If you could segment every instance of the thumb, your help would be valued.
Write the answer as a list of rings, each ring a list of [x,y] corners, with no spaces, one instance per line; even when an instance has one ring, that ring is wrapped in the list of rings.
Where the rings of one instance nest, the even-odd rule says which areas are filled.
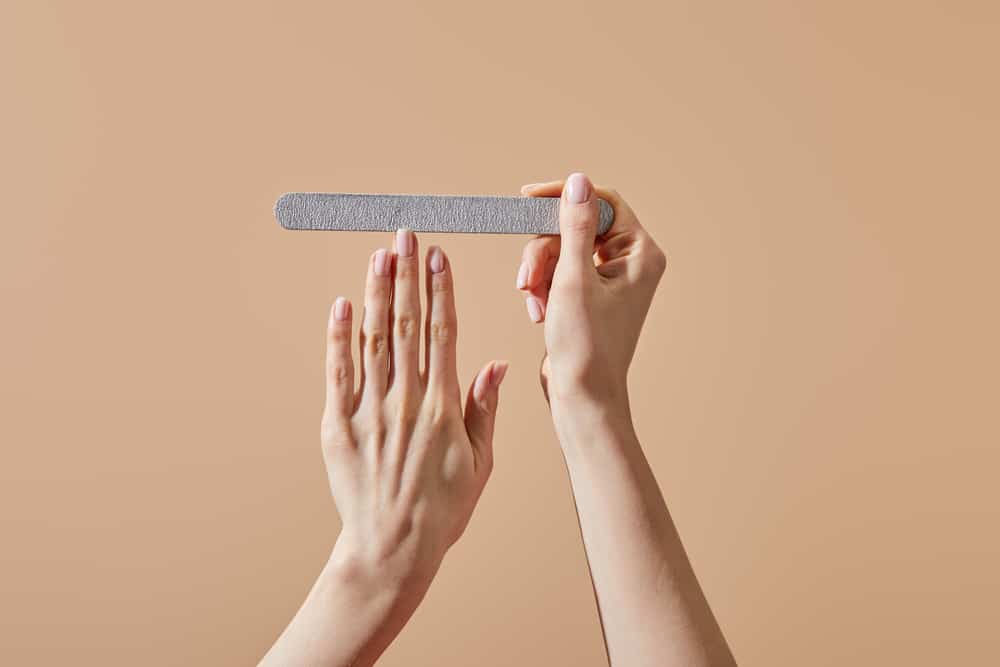
[[[599,207],[593,185],[587,176],[579,172],[569,175],[563,188],[559,211],[559,219],[561,240],[560,263],[566,262],[573,271],[594,270],[593,256],[595,239],[599,221]]]
[[[483,367],[470,387],[465,408],[465,423],[467,432],[473,447],[478,456],[476,461],[483,461],[488,472],[492,467],[493,455],[492,442],[499,395],[499,388],[508,368],[507,361],[493,361]]]

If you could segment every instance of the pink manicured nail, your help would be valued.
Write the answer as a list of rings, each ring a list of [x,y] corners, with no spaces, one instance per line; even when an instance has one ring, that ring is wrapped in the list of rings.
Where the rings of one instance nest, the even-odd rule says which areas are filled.
[[[347,299],[343,297],[338,297],[335,302],[334,307],[334,317],[336,321],[347,321],[349,314],[349,307],[350,305]]]
[[[517,289],[524,289],[527,285],[528,278],[530,269],[528,264],[525,260],[520,266],[516,281],[516,285]]]
[[[485,399],[487,390],[491,383],[490,378],[492,374],[492,368],[480,373],[476,378],[474,382],[473,394],[475,399],[478,401],[482,401]]]
[[[495,387],[499,387],[504,378],[509,366],[508,362],[502,361],[497,363],[492,367],[490,375],[490,384]]]
[[[564,197],[568,203],[579,204],[586,202],[590,199],[591,190],[590,181],[583,173],[575,172],[569,176],[564,187]]]
[[[404,257],[410,257],[414,251],[414,243],[415,239],[412,231],[408,229],[399,229],[396,233],[396,249],[399,256]]]
[[[443,252],[439,247],[435,246],[431,250],[429,262],[431,273],[441,273],[444,269],[444,257]]]
[[[384,249],[380,249],[375,253],[373,262],[375,275],[384,276],[389,275],[390,269],[390,258],[388,252]]]
[[[542,321],[543,317],[543,309],[539,300],[533,296],[529,296],[526,301],[527,308],[529,316],[532,321],[537,323]]]

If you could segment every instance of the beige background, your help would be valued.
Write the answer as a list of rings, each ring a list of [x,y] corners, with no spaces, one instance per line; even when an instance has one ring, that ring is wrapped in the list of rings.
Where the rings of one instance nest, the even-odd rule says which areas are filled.
[[[709,598],[740,662],[747,665],[996,664],[1000,659],[996,622],[1000,589],[998,382],[998,5],[991,2],[544,3],[88,2],[5,1],[0,8],[0,172],[4,218],[0,260],[0,663],[25,665],[249,665],[265,651],[300,602],[338,532],[317,445],[323,327],[329,302],[338,292],[359,299],[366,256],[389,236],[297,234],[280,230],[271,216],[272,201],[286,190],[514,193],[520,184],[583,169],[623,192],[673,260],[654,304],[631,378],[638,428]],[[513,285],[522,238],[442,237],[458,276],[462,381],[491,356],[512,360],[498,427],[496,471],[466,536],[450,554],[427,600],[382,661],[386,665],[601,665],[603,650],[565,475],[535,378],[542,343]]]

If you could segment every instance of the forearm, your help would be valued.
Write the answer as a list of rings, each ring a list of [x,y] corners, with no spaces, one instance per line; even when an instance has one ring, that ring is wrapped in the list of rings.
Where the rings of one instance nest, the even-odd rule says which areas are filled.
[[[626,400],[619,409],[606,403],[590,403],[579,400],[563,403],[555,398],[552,405],[556,428],[567,464],[610,657],[613,665],[708,665],[733,664],[732,657],[695,576],[657,484],[632,427]]]
[[[276,643],[259,664],[263,667],[274,665],[311,665],[337,667],[372,665],[400,631],[422,599],[427,589],[422,578],[411,577],[393,580],[391,576],[372,576],[372,570],[335,547],[334,553],[323,569],[302,606]]]

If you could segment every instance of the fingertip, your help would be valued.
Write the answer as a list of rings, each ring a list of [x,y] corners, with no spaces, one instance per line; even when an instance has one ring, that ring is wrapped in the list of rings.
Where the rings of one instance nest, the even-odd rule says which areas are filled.
[[[567,203],[574,204],[583,204],[588,202],[592,197],[594,188],[592,183],[585,173],[577,171],[570,174],[567,178],[562,194],[563,198]]]
[[[428,266],[431,272],[435,274],[442,273],[445,268],[445,257],[444,252],[440,247],[435,245],[428,249]]]
[[[526,260],[521,262],[516,279],[516,288],[519,290],[525,290],[528,286],[528,281],[530,273],[530,263]]]
[[[485,409],[490,410],[490,405],[489,400],[492,394],[496,393],[507,372],[510,363],[506,361],[493,361],[486,365],[479,373],[474,381],[473,390],[473,397],[478,404]]]
[[[339,356],[345,355],[345,349],[349,348],[352,338],[352,309],[350,301],[344,297],[337,297],[330,310],[327,333],[328,354]]]
[[[390,275],[392,264],[392,253],[384,248],[379,248],[372,256],[372,263],[374,275],[384,277]]]
[[[396,253],[399,257],[408,258],[414,254],[416,244],[415,235],[413,231],[407,228],[399,228],[395,235],[395,243]]]
[[[593,253],[599,218],[599,207],[595,198],[593,185],[582,172],[575,172],[569,176],[562,194],[559,211],[560,239],[561,246],[560,263],[567,259],[574,272],[593,271]]]
[[[544,306],[541,301],[541,300],[534,296],[528,296],[526,300],[526,306],[529,317],[534,323],[541,323],[544,318]]]
[[[492,362],[481,369],[474,380],[472,394],[475,401],[479,406],[484,406],[488,390],[491,385],[491,377],[493,366]]]
[[[336,299],[334,306],[334,316],[336,321],[344,322],[350,319],[352,307],[351,302],[346,298],[341,296]]]
[[[521,186],[521,195],[531,197],[558,197],[563,187],[563,181],[558,180],[556,181],[542,182],[532,183]]]
[[[509,362],[505,360],[495,362],[491,367],[490,372],[490,385],[498,390],[506,374],[509,367]]]

